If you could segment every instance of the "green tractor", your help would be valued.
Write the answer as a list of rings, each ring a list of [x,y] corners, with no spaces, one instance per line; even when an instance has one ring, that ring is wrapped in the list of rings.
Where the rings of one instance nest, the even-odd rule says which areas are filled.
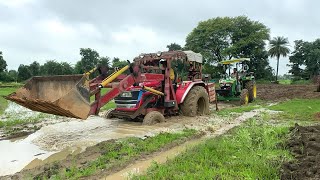
[[[248,62],[251,60],[248,58],[241,58],[239,59],[234,59],[222,61],[220,62],[224,67],[225,72],[228,71],[228,73],[224,74],[220,80],[219,79],[219,84],[220,88],[216,90],[217,94],[218,100],[223,101],[239,100],[241,105],[245,105],[252,102],[256,99],[256,87],[255,78],[253,72],[249,72],[249,67],[246,62]],[[231,71],[231,67],[234,67],[232,74]]]

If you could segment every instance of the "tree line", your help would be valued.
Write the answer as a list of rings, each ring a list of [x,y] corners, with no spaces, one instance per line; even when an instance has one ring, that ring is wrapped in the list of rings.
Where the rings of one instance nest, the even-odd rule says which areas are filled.
[[[90,70],[99,65],[103,65],[109,68],[119,67],[119,68],[123,67],[127,65],[127,61],[120,59],[116,57],[111,60],[108,56],[100,57],[99,53],[95,50],[90,48],[81,48],[80,50],[81,60],[77,61],[75,65],[71,65],[70,63],[66,62],[59,62],[55,60],[47,60],[44,64],[40,65],[36,60],[30,64],[20,64],[17,71],[15,70],[7,70],[7,64],[3,57],[1,50],[0,53],[0,81],[7,82],[12,82],[14,81],[19,82],[24,81],[34,76],[42,76],[61,75],[82,74]]]
[[[235,58],[250,58],[249,66],[251,71],[254,72],[257,79],[273,80],[277,80],[280,57],[288,56],[290,52],[288,39],[281,36],[270,39],[270,29],[260,22],[252,20],[245,16],[239,16],[237,17],[218,17],[209,19],[205,21],[201,21],[186,37],[186,43],[184,47],[175,43],[170,44],[166,47],[170,50],[190,50],[202,54],[204,59],[203,69],[203,73],[209,74],[213,77],[218,78],[223,71],[223,67],[219,63],[220,61]],[[48,60],[45,64],[41,65],[36,61],[28,65],[20,65],[18,71],[6,69],[6,63],[0,51],[0,81],[24,81],[32,76],[41,75],[51,75],[74,74],[84,73],[99,64],[103,64],[112,67],[122,67],[128,63],[118,58],[113,58],[112,63],[110,57],[100,57],[98,52],[89,48],[80,48],[81,59],[73,66],[66,62],[58,62],[54,60]],[[295,45],[294,50],[289,57],[291,70],[288,72],[293,75],[295,79],[307,79],[319,74],[320,62],[320,39],[313,42],[308,42],[301,40],[294,41]],[[277,65],[276,74],[269,63],[269,57],[273,57],[277,58]]]

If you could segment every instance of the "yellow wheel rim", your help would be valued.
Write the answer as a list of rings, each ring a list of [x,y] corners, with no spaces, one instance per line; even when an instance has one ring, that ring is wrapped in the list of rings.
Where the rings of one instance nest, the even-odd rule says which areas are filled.
[[[256,85],[253,85],[253,98],[255,99],[257,95]]]
[[[245,100],[245,104],[248,104],[249,100],[249,96],[247,95],[246,94]]]

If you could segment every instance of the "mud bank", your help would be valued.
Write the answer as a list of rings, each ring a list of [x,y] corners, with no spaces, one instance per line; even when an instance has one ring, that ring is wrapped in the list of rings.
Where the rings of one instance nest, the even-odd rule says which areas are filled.
[[[319,165],[320,159],[320,125],[314,126],[308,126],[304,127],[297,125],[291,130],[292,135],[288,145],[293,154],[294,154],[295,160],[285,163],[282,168],[281,173],[281,179],[291,179],[320,179],[320,163]]]

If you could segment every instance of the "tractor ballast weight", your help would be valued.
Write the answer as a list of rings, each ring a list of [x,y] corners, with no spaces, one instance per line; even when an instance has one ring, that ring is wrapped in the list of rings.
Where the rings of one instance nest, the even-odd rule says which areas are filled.
[[[141,117],[159,117],[158,113],[146,116],[149,112],[156,111],[164,115],[173,115],[177,114],[181,111],[186,115],[194,116],[197,114],[203,114],[208,113],[209,108],[207,103],[211,102],[215,102],[215,89],[213,83],[206,83],[201,80],[202,74],[202,55],[191,51],[170,51],[168,52],[142,54],[134,59],[133,63],[131,63],[119,70],[116,70],[108,76],[104,73],[90,80],[89,75],[98,69],[100,73],[102,69],[96,68],[82,75],[39,77],[34,77],[27,82],[23,87],[6,97],[6,99],[13,101],[32,110],[64,116],[85,119],[90,115],[97,115],[102,107],[114,98],[117,107],[108,116],[129,118],[133,119]],[[188,69],[185,74],[179,77],[176,67],[182,64],[188,64]],[[104,94],[100,93],[103,88],[109,88],[108,92]],[[94,100],[90,102],[92,95]],[[130,71],[127,75],[123,73]],[[184,104],[187,100],[188,105]],[[189,102],[195,99],[195,102]],[[144,121],[149,122],[149,120]]]

